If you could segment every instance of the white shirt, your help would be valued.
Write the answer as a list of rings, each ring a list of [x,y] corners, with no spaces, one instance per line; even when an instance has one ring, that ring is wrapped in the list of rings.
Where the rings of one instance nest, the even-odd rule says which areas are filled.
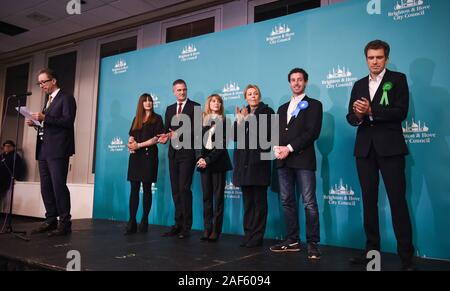
[[[180,101],[177,100],[176,105],[176,114],[178,114],[178,109],[179,111],[178,107],[179,109],[179,104],[181,103],[182,104],[181,108],[181,112],[183,111],[188,99],[187,97],[183,102],[178,102]]]
[[[292,114],[295,110],[300,102],[303,100],[306,95],[306,93],[303,93],[302,95],[296,96],[292,98],[291,99],[287,112],[287,122],[288,124],[291,118],[292,118]],[[290,152],[294,152],[294,150],[290,144],[288,144],[287,147],[288,147]]]
[[[298,105],[306,95],[304,92],[302,95],[296,96],[292,98],[291,99],[287,112],[287,122],[288,124],[292,116],[293,111],[294,112]]]
[[[379,87],[386,72],[386,69],[384,69],[374,80],[370,74],[369,75],[369,86],[370,100],[373,101],[373,99]]]

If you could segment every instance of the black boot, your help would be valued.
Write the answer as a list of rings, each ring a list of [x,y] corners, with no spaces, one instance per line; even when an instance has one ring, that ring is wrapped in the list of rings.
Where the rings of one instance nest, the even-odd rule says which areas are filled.
[[[142,220],[139,225],[138,231],[141,233],[145,233],[148,232],[148,220]]]
[[[127,225],[126,230],[124,234],[126,235],[130,235],[136,233],[137,231],[137,224],[135,220],[130,220]]]

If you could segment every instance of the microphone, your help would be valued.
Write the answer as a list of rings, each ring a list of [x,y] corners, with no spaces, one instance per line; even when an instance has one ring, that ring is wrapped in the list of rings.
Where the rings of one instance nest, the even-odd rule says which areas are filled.
[[[32,92],[28,92],[24,93],[18,94],[13,94],[9,96],[9,98],[13,98],[25,96],[29,96],[32,95]]]

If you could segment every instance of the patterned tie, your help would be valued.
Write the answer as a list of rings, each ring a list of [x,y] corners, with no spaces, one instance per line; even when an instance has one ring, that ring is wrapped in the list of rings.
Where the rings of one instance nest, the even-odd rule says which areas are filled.
[[[50,94],[45,108],[46,109],[48,109],[50,106],[53,100],[53,98]]]

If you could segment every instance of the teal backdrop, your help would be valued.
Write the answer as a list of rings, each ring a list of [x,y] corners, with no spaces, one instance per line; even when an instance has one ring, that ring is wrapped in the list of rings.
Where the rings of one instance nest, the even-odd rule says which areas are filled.
[[[347,2],[211,34],[107,58],[102,61],[99,87],[94,209],[94,218],[127,221],[130,185],[126,180],[129,154],[126,148],[128,133],[140,94],[147,91],[155,97],[155,111],[163,116],[167,106],[175,102],[171,86],[174,80],[180,78],[186,80],[189,90],[189,98],[203,104],[208,94],[219,93],[224,97],[226,112],[232,114],[235,107],[246,104],[241,91],[250,83],[260,86],[263,100],[275,110],[290,99],[290,90],[286,75],[293,67],[303,67],[311,75],[306,93],[324,104],[323,128],[316,147],[318,164],[317,177],[317,198],[319,203],[322,244],[358,248],[363,248],[365,243],[362,221],[362,202],[353,153],[356,129],[347,124],[345,117],[352,87],[355,81],[368,74],[363,51],[366,42],[375,39],[382,39],[390,43],[392,49],[389,68],[407,74],[410,90],[410,108],[408,118],[403,124],[405,138],[411,151],[407,159],[407,196],[413,224],[414,241],[418,256],[450,259],[450,78],[450,1],[434,0],[401,0],[364,1],[359,0]],[[159,145],[160,155],[159,179],[153,188],[153,203],[149,223],[161,225],[173,225],[174,211],[168,174],[167,145]],[[224,233],[242,234],[242,199],[240,190],[232,185],[230,172],[227,179],[224,225]],[[269,209],[266,237],[282,239],[286,230],[280,205],[275,176],[268,195]],[[380,227],[383,251],[396,252],[396,242],[392,227],[391,214],[382,182],[379,195]],[[192,188],[193,192],[194,229],[202,229],[202,195],[198,173],[196,171]],[[305,240],[304,213],[300,205],[301,237]]]

